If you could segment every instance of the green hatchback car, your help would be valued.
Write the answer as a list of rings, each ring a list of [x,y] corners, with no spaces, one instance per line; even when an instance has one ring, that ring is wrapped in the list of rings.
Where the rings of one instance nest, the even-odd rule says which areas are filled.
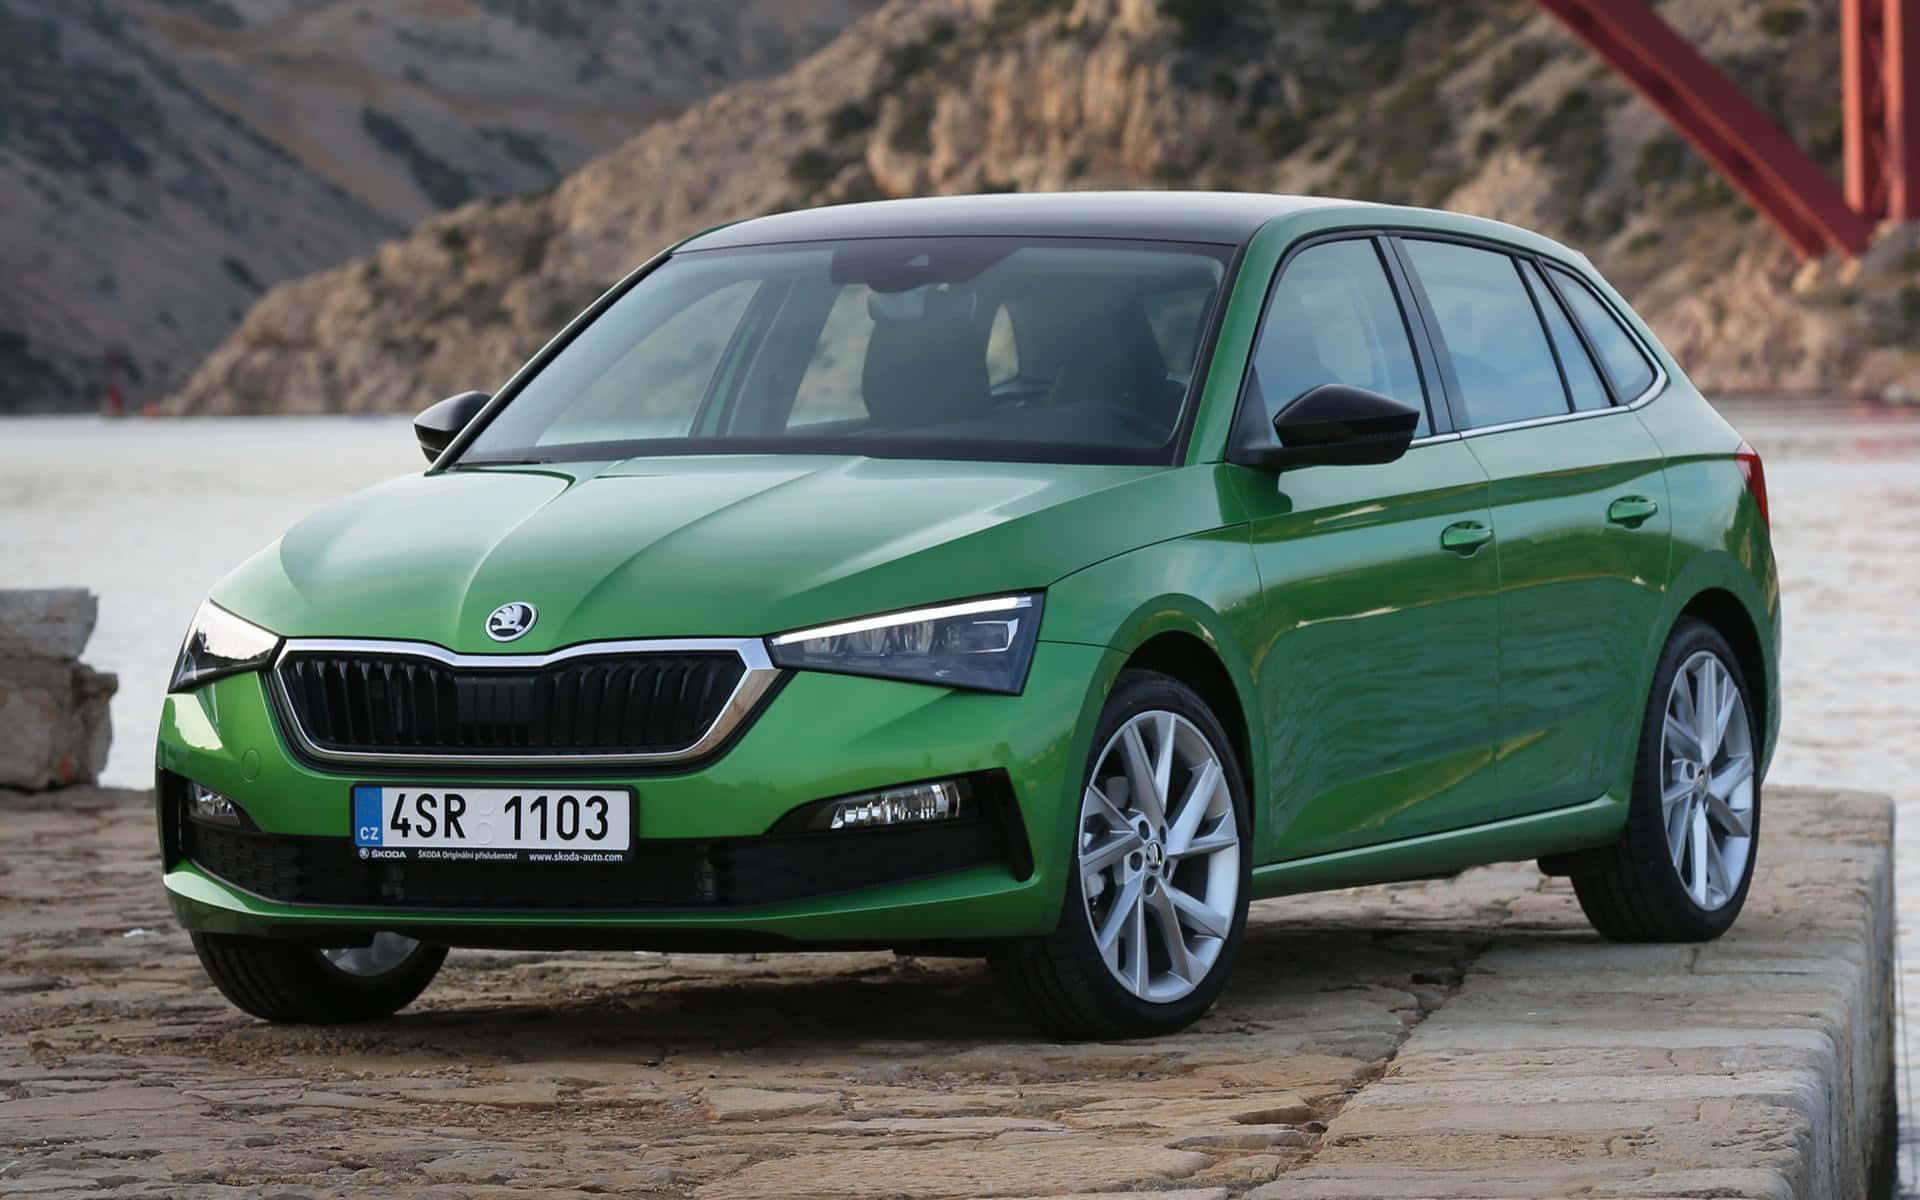
[[[166,699],[158,750],[158,817],[167,892],[213,980],[239,1008],[274,1021],[382,1018],[415,998],[454,946],[704,950],[868,947],[989,957],[1041,1027],[1061,1036],[1132,1036],[1181,1029],[1221,994],[1254,898],[1436,875],[1515,858],[1567,875],[1598,932],[1627,942],[1711,939],[1736,919],[1755,867],[1762,781],[1778,727],[1780,608],[1761,462],[1583,256],[1521,229],[1466,216],[1342,201],[1254,195],[1136,193],[962,197],[854,205],[747,220],[681,242],[616,285],[492,396],[470,392],[435,405],[415,425],[432,467],[325,507],[217,584],[188,634]]]

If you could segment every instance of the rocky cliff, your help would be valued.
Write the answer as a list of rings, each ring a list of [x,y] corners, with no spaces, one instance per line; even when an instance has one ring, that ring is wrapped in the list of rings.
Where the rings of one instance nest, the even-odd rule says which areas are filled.
[[[493,387],[597,291],[667,242],[708,225],[787,207],[936,192],[1147,186],[1315,192],[1464,209],[1542,229],[1584,249],[1638,302],[1704,386],[1741,389],[1897,386],[1915,374],[1905,343],[1920,321],[1919,260],[1897,235],[1862,264],[1801,267],[1726,186],[1627,88],[1526,0],[892,0],[782,76],[735,86],[581,168],[546,196],[471,204],[430,221],[366,259],[272,290],[172,400],[177,412],[408,410],[465,387]],[[1837,19],[1826,5],[1669,0],[1663,12],[1829,166],[1838,163]]]
[[[99,405],[105,357],[125,356],[120,373],[134,401],[159,398],[221,340],[267,287],[367,252],[432,214],[478,197],[533,193],[654,121],[741,79],[783,70],[877,2],[873,0],[151,0],[0,0],[0,303],[0,411]]]

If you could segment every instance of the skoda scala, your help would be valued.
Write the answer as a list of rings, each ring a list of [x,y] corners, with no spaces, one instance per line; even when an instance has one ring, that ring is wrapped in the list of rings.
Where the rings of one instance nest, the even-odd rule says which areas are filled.
[[[158,803],[166,888],[212,979],[238,1007],[271,1021],[328,1022],[385,1017],[420,994],[451,947],[728,949],[866,947],[987,956],[1041,1027],[1064,1036],[1129,1036],[1180,1029],[1222,993],[1253,900],[1530,858],[1570,881],[1598,933],[1622,941],[1690,941],[1722,934],[1740,911],[1757,860],[1762,781],[1778,727],[1779,602],[1761,463],[1615,291],[1575,251],[1510,225],[1430,211],[1275,196],[1144,193],[967,197],[856,205],[754,219],[694,236],[642,266],[571,323],[495,394],[463,393],[425,411],[415,428],[431,466],[321,509],[212,588],[179,653],[158,743]]]

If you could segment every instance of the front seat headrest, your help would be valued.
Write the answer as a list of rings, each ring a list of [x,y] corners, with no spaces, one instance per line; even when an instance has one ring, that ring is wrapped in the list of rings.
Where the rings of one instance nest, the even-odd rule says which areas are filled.
[[[881,426],[897,429],[941,425],[982,415],[990,408],[991,398],[984,339],[975,322],[965,316],[926,316],[895,320],[876,320],[867,350],[862,379],[862,395],[869,414]]]

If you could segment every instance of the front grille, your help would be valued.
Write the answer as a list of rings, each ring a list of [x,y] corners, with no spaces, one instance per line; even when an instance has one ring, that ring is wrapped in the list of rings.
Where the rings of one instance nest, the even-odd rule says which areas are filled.
[[[478,863],[362,859],[346,838],[289,837],[183,821],[180,833],[184,854],[212,876],[265,898],[286,903],[428,909],[615,910],[748,908],[925,877],[977,865],[1010,862],[1008,839],[994,816],[985,813],[939,826],[740,839],[636,841],[631,862],[606,864]]]
[[[714,724],[747,670],[741,656],[731,651],[648,652],[571,658],[541,666],[505,668],[449,663],[403,652],[290,650],[275,667],[280,691],[307,742],[324,753],[488,757],[556,755],[601,756],[669,754],[693,747]]]

